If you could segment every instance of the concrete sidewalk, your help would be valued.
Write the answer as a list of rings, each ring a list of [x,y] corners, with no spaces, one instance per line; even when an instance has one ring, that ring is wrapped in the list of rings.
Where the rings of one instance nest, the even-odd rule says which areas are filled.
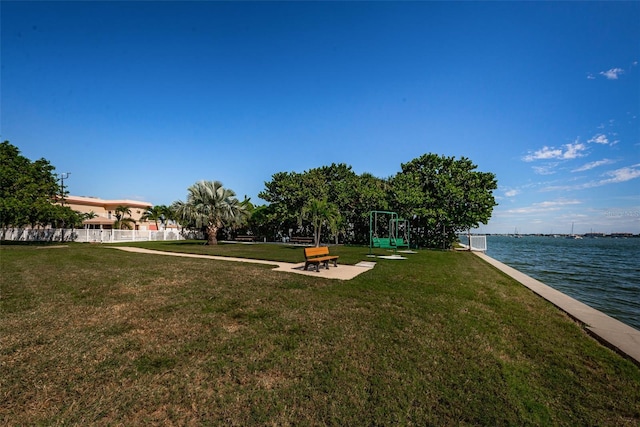
[[[640,366],[640,331],[564,294],[525,274],[494,259],[481,252],[473,252],[479,257],[506,274],[565,312],[573,318],[584,324],[587,330],[601,342],[628,357]]]
[[[362,266],[342,265],[338,264],[338,267],[331,267],[327,269],[320,269],[319,273],[314,270],[304,270],[304,262],[295,264],[283,262],[252,259],[231,257],[207,255],[171,252],[153,250],[135,247],[114,247],[112,248],[128,252],[159,255],[205,259],[260,264],[273,266],[275,271],[281,271],[322,278],[342,280],[350,280],[374,266]]]

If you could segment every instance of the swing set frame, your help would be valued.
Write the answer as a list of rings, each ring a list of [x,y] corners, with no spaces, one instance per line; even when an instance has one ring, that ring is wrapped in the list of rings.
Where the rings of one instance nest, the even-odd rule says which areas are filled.
[[[396,252],[398,248],[410,248],[409,231],[409,224],[407,220],[399,218],[397,212],[387,211],[370,211],[369,216],[369,233],[370,237],[369,246],[369,254],[371,254],[373,248],[392,249]],[[384,215],[389,216],[388,227],[389,233],[388,237],[381,238],[377,235],[378,215]],[[402,223],[404,230],[405,237],[399,237],[398,232]]]

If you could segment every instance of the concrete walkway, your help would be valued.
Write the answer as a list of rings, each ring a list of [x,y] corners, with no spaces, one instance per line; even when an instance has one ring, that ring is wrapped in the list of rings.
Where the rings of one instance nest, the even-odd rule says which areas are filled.
[[[519,282],[566,313],[573,318],[584,324],[587,330],[601,342],[628,357],[640,366],[640,331],[564,294],[525,274],[494,259],[481,252],[474,252],[477,256]]]
[[[135,247],[114,247],[113,248],[128,252],[159,255],[206,259],[215,260],[250,263],[274,266],[274,271],[281,271],[329,279],[346,280],[350,280],[362,273],[374,267],[373,266],[364,264],[360,266],[344,265],[338,264],[338,267],[331,267],[327,269],[321,268],[319,272],[312,270],[304,271],[304,262],[295,264],[283,262],[252,259],[231,257],[207,255],[171,252],[153,250]]]

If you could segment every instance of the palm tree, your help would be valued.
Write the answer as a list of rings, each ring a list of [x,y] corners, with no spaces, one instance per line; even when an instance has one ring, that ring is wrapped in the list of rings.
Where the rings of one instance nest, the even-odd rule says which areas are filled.
[[[176,223],[177,219],[174,208],[174,206],[172,206],[162,205],[164,209],[164,223],[165,227],[171,222],[172,222]]]
[[[187,206],[186,207],[187,203],[180,200],[173,202],[169,208],[170,212],[170,219],[174,221],[178,227],[180,231],[191,228],[195,228],[195,226],[192,222],[190,218],[186,216],[189,210]]]
[[[309,200],[302,209],[300,222],[304,219],[310,219],[311,222],[314,228],[314,242],[316,247],[320,246],[320,241],[322,226],[326,225],[333,234],[336,231],[338,222],[340,217],[340,214],[336,205],[327,201],[327,199],[320,200],[316,199]]]
[[[229,227],[232,230],[236,231],[243,228],[248,226],[248,220],[251,216],[254,210],[254,207],[249,198],[245,194],[243,202],[236,199],[233,200],[233,205],[239,205],[240,209],[245,213],[242,215],[237,215],[224,225]]]
[[[165,223],[168,207],[161,205],[157,205],[152,207],[147,208],[140,218],[141,221],[150,221],[148,220],[154,221],[156,226],[156,230],[160,230],[158,223],[159,220],[163,224]]]
[[[187,202],[176,202],[174,206],[180,219],[185,222],[194,224],[198,228],[205,228],[207,233],[207,244],[212,245],[217,245],[217,232],[224,226],[228,224],[232,224],[241,219],[247,217],[248,211],[245,203],[237,200],[235,192],[230,189],[225,189],[220,181],[200,181],[188,188]]]
[[[128,229],[132,229],[133,227],[132,223],[136,223],[134,219],[130,218],[131,214],[131,210],[128,206],[124,205],[118,205],[114,211],[116,217],[116,221],[113,226],[118,229],[122,229],[124,228]],[[125,215],[129,215],[128,219]]]
[[[79,213],[80,217],[80,223],[81,225],[85,222],[84,221],[92,219],[97,217],[98,216],[95,212],[91,210],[90,212],[86,213]],[[88,228],[88,225],[86,225],[85,228]]]

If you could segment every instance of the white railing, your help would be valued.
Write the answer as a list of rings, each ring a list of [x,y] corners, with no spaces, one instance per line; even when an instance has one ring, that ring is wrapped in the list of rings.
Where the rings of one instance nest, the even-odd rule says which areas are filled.
[[[470,250],[475,251],[483,251],[483,252],[487,250],[487,243],[486,236],[484,235],[471,235],[469,239],[469,242]]]
[[[176,230],[164,230],[160,231],[142,230],[111,230],[89,229],[21,229],[8,229],[0,232],[0,240],[17,241],[63,242],[67,241],[97,243],[107,243],[145,241],[185,240],[184,235]]]

